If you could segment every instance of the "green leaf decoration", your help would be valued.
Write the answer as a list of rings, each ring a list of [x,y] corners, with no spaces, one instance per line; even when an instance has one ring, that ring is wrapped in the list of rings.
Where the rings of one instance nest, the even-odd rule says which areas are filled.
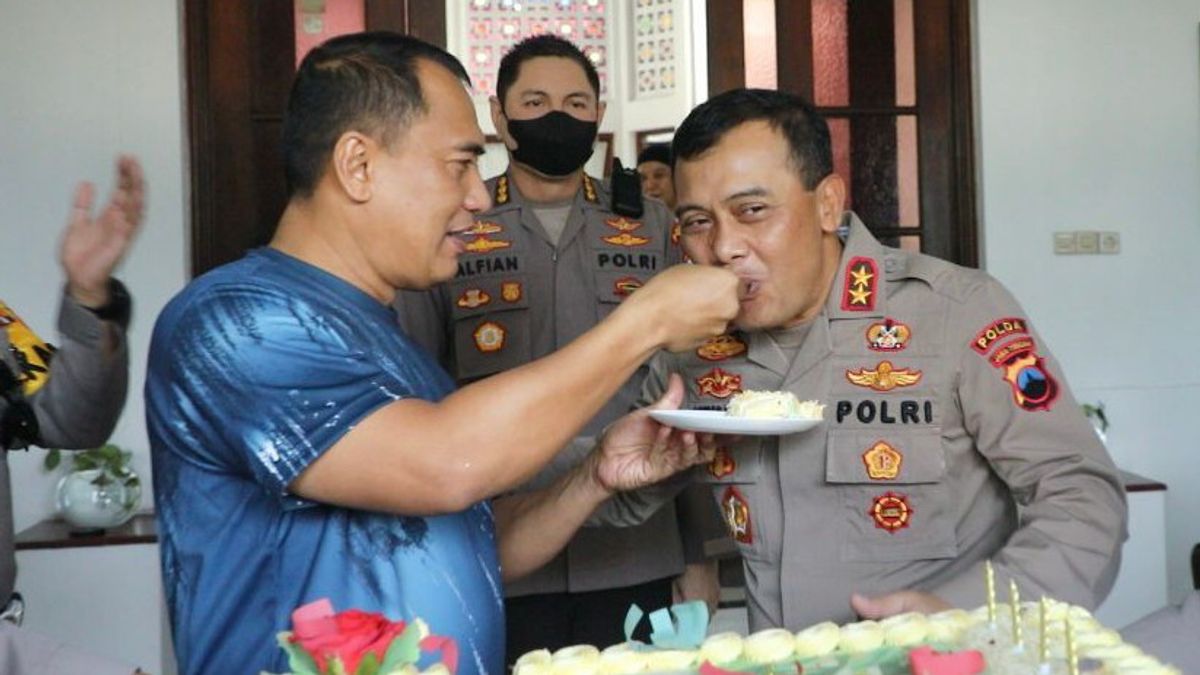
[[[385,655],[379,670],[384,673],[389,673],[400,668],[405,665],[416,663],[420,657],[420,642],[421,638],[419,626],[415,622],[407,625],[401,635],[393,639]]]
[[[328,662],[329,666],[329,670],[328,671],[329,675],[349,675],[346,671],[341,659],[335,656]]]
[[[44,458],[43,465],[44,470],[48,471],[52,471],[60,465],[62,456],[61,450],[57,449],[50,449]]]
[[[372,652],[367,652],[360,661],[354,675],[378,675],[380,669],[380,665],[376,655]]]
[[[290,641],[293,632],[285,631],[277,634],[277,642],[288,656],[289,668],[293,675],[320,675],[315,660],[298,644]]]

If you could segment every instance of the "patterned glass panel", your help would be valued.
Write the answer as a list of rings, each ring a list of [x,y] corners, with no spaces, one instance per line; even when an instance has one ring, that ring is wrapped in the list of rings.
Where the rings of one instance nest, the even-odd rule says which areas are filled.
[[[894,68],[894,105],[913,107],[916,103],[913,0],[892,0],[891,6],[877,2],[851,3],[847,0],[812,0],[812,30],[814,102],[819,107],[844,107],[852,105],[852,81],[858,83],[863,77],[876,78],[876,72],[862,72],[879,62],[888,63]],[[881,21],[889,21],[891,36],[881,36],[872,30]],[[880,54],[877,48],[883,38],[891,39],[890,53]],[[854,30],[852,25],[866,27]],[[880,101],[868,101],[874,105]]]
[[[495,94],[495,82],[500,60],[518,42],[528,37],[549,33],[557,35],[575,43],[597,68],[600,78],[602,96],[606,95],[608,83],[608,49],[610,10],[607,0],[467,0],[469,4],[466,20],[467,67],[477,95],[490,96]]]
[[[901,106],[916,106],[916,88],[914,34],[913,0],[894,0],[895,44],[896,88],[896,105]]]
[[[775,0],[743,0],[743,36],[746,86],[752,88],[776,89],[778,80],[777,71],[775,17]]]
[[[866,224],[873,228],[915,228],[920,226],[920,218],[917,128],[915,116],[861,115],[850,117],[829,118],[835,172],[841,176],[847,185],[847,208],[853,208]]]
[[[310,50],[322,43],[336,36],[363,31],[365,24],[365,15],[364,0],[324,0],[320,3],[309,0],[294,0],[295,55],[297,68]]]
[[[675,92],[677,61],[674,47],[676,38],[676,0],[633,0],[633,18],[632,63],[634,98],[644,98],[669,95]]]
[[[849,66],[847,0],[812,0],[812,41],[814,53],[814,105],[825,107],[849,106]]]

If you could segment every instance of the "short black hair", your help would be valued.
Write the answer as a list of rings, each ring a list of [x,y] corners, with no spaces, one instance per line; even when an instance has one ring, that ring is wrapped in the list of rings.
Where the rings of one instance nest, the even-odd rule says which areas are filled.
[[[679,127],[674,137],[672,148],[675,161],[693,159],[715,146],[727,132],[745,123],[760,120],[766,122],[785,137],[790,147],[790,158],[806,189],[812,190],[827,176],[833,172],[833,164],[830,134],[827,122],[805,99],[792,93],[759,89],[734,89],[714,97],[692,110]]]
[[[516,44],[501,60],[497,80],[497,95],[502,108],[508,91],[519,77],[520,68],[523,63],[536,57],[555,57],[566,58],[576,62],[583,69],[598,101],[600,94],[599,76],[594,64],[575,44],[567,40],[551,34],[543,34],[527,38]]]
[[[377,31],[352,34],[332,38],[309,52],[302,61],[291,87],[282,131],[282,148],[289,196],[310,196],[323,173],[337,139],[348,130],[359,130],[390,146],[416,116],[428,111],[417,72],[417,61],[423,59],[441,65],[469,86],[469,76],[456,58],[440,48],[417,39],[391,32]]]
[[[671,147],[669,143],[654,143],[644,147],[637,157],[637,165],[652,161],[662,163],[673,169]]]

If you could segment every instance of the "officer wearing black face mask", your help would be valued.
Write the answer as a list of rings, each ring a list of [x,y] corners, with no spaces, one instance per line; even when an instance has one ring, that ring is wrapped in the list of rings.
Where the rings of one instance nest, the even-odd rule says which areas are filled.
[[[613,213],[608,183],[584,173],[604,111],[596,68],[574,44],[545,34],[519,43],[501,60],[496,97],[491,100],[492,118],[511,155],[507,172],[488,181],[494,207],[476,218],[454,279],[426,293],[402,293],[397,302],[404,330],[428,348],[462,384],[515,367],[554,352],[589,329],[655,274],[680,260],[670,214],[662,203],[648,198],[638,219]],[[579,643],[610,644],[623,640],[623,618],[633,601],[649,610],[672,604],[672,582],[685,569],[681,533],[694,530],[690,523],[680,523],[674,508],[665,508],[645,525],[633,528],[584,528],[555,561],[505,588],[509,663],[528,650]],[[637,397],[643,373],[638,372],[583,431],[593,436],[630,408]],[[558,470],[582,459],[569,448],[528,487],[542,486]],[[690,541],[689,552],[703,549]]]

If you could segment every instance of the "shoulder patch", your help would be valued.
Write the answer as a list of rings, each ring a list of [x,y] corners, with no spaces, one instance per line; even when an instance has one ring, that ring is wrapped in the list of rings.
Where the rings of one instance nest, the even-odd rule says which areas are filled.
[[[1056,380],[1045,367],[1044,360],[1037,352],[1035,341],[1030,336],[1018,336],[999,346],[988,359],[993,367],[1001,370],[1004,380],[1011,385],[1014,403],[1020,408],[1027,411],[1050,410],[1059,393],[1059,387]]]
[[[1027,320],[1017,317],[998,318],[978,332],[971,345],[976,352],[986,356],[997,341],[1009,335],[1028,334]]]

